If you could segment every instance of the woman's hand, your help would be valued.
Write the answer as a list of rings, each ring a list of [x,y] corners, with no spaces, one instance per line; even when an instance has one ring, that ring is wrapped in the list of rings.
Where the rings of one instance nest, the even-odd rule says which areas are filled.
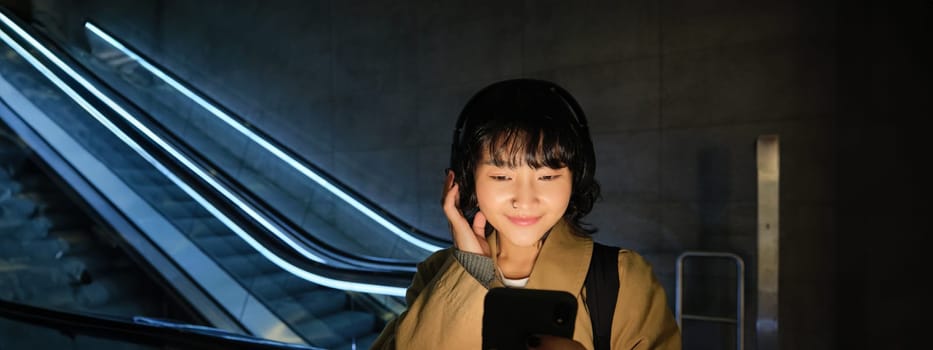
[[[442,206],[448,221],[454,243],[457,248],[462,251],[485,256],[491,256],[490,249],[485,237],[485,231],[486,219],[482,212],[477,212],[471,226],[458,208],[459,198],[459,190],[458,186],[454,181],[454,174],[452,170],[448,170],[444,188],[444,193],[442,202]]]

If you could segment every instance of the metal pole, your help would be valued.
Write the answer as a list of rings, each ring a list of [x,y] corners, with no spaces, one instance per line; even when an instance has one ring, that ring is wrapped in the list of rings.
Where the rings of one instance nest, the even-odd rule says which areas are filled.
[[[757,145],[758,221],[758,284],[757,299],[758,309],[756,326],[758,350],[779,350],[779,336],[778,332],[779,322],[778,308],[779,284],[779,184],[780,164],[779,137],[775,135],[763,135],[758,138]]]

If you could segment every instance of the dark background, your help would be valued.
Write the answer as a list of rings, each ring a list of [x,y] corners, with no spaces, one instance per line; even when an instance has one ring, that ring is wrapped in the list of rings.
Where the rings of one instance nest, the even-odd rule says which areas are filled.
[[[679,253],[689,250],[734,252],[747,263],[747,348],[755,348],[756,215],[755,140],[761,135],[778,134],[781,142],[780,340],[782,349],[902,349],[920,340],[929,324],[928,289],[919,286],[929,276],[926,238],[930,180],[920,169],[930,160],[926,122],[931,115],[930,60],[931,3],[927,1],[686,1],[676,0],[576,1],[208,1],[6,0],[0,2],[62,41],[82,44],[84,19],[108,30],[268,134],[407,221],[442,237],[447,231],[437,200],[456,114],[472,93],[495,80],[519,77],[550,79],[566,87],[581,103],[589,118],[598,154],[597,176],[605,191],[589,220],[599,228],[598,241],[635,249],[650,259],[673,304],[674,264]],[[733,279],[712,266],[696,270],[697,293],[687,298],[689,312],[728,314]],[[728,330],[699,335],[685,328],[687,337],[729,337]]]

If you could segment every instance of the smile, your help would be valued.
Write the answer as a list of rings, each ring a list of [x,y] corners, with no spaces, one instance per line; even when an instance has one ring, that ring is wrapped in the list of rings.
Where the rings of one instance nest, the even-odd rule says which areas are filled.
[[[540,218],[541,217],[519,217],[507,216],[510,221],[514,224],[520,226],[529,226],[534,224],[538,222]]]

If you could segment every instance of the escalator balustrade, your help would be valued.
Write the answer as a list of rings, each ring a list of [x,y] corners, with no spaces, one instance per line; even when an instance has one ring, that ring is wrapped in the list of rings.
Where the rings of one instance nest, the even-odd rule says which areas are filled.
[[[114,136],[65,95],[32,69],[9,47],[0,48],[0,75],[48,117],[65,130],[75,140],[193,243],[263,305],[310,345],[328,348],[366,348],[379,333],[385,320],[364,303],[356,301],[366,296],[316,285],[283,270],[258,253],[227,226],[157,169]],[[95,309],[101,306],[100,300],[113,300],[115,306],[126,300],[132,300],[152,289],[132,279],[140,273],[120,271],[121,265],[95,252],[92,256],[78,262],[53,264],[46,253],[43,258],[15,256],[9,259],[31,260],[43,269],[55,271],[33,281],[13,298],[53,301],[62,305]],[[44,252],[55,252],[54,256],[72,247],[70,239],[75,240],[68,226],[57,226],[51,217],[58,215],[45,204],[18,201],[25,188],[21,181],[11,181],[2,191],[11,199],[4,201],[0,230],[10,224],[9,239],[21,245],[29,244],[46,247],[29,250],[37,254]],[[127,308],[126,313],[134,314],[155,306],[143,303],[135,309]],[[58,294],[67,289],[71,296],[42,295],[35,291],[44,289]],[[16,180],[16,172],[0,176]],[[89,267],[111,269],[91,273]],[[60,229],[51,240],[48,231]],[[11,272],[19,265],[9,264]],[[67,222],[67,214],[60,221]],[[4,167],[15,169],[15,164]]]

